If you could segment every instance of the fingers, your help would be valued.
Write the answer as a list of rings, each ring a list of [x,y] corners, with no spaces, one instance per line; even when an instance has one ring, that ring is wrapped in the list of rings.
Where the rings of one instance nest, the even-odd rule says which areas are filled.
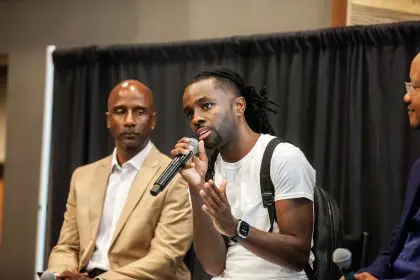
[[[59,280],[63,280],[70,279],[72,278],[72,272],[68,271],[70,270],[66,270],[61,273],[57,275],[56,274],[56,278]]]
[[[229,204],[224,194],[218,189],[213,180],[210,180],[204,184],[204,189],[199,192],[204,202],[204,206],[203,210],[210,215],[214,216],[221,217],[226,213],[229,208]],[[224,179],[221,184],[225,190],[226,186],[226,182]]]
[[[355,274],[355,277],[353,277],[357,280],[362,280],[367,279],[365,273],[361,273],[359,274]]]
[[[359,274],[355,274],[355,279],[358,280],[377,280],[377,278],[376,278],[369,273],[365,272]]]
[[[208,215],[213,218],[216,215],[213,209],[209,208],[207,205],[203,205],[202,208],[203,211]]]
[[[184,137],[179,140],[172,151],[171,150],[171,155],[173,156],[177,156],[181,154],[188,154],[191,150],[191,148],[189,144],[189,138]]]
[[[183,138],[175,145],[174,149],[171,150],[171,155],[174,157],[184,154],[186,155],[186,154],[190,153],[191,149],[192,149],[188,142],[185,142],[181,141],[185,138]]]
[[[210,179],[210,181],[205,183],[204,185],[204,189],[200,191],[200,195],[201,195],[206,205],[213,209],[217,209],[222,206],[222,202],[220,198],[219,197],[218,190],[215,190],[214,184],[213,186]]]
[[[202,161],[207,162],[208,160],[205,149],[204,142],[203,140],[200,140],[199,143],[198,158]]]
[[[220,189],[221,199],[226,203],[228,203],[227,195],[226,194],[226,190],[227,182],[224,178],[220,184],[219,191]]]
[[[215,201],[218,206],[220,206],[228,204],[228,201],[226,195],[226,188],[227,182],[226,180],[222,180],[218,188],[212,179],[211,181],[211,178],[208,182],[208,186],[207,188],[205,184],[205,189],[208,193],[208,195],[211,195],[213,200]]]
[[[187,154],[191,151],[193,150],[193,149],[190,143],[190,138],[188,138],[184,137],[179,140],[175,146],[171,151],[171,156],[175,157],[181,154]],[[199,144],[199,147],[198,154],[201,155],[200,160],[207,160],[207,158],[204,146],[204,142],[200,140]]]

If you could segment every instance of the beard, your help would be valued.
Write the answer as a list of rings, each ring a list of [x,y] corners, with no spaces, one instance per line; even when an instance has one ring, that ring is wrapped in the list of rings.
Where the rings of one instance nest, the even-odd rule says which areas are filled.
[[[213,149],[217,148],[221,145],[222,141],[222,138],[219,132],[215,130],[212,130],[210,136],[205,139],[204,140],[204,145],[206,149]]]

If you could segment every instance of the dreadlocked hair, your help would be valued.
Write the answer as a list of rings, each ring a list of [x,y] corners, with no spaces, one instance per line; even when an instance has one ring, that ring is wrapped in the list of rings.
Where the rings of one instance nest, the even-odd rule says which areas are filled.
[[[279,105],[267,98],[267,90],[264,88],[258,92],[252,85],[246,85],[244,80],[238,73],[226,68],[216,68],[218,69],[202,71],[195,75],[189,85],[202,80],[213,78],[214,80],[214,85],[215,89],[220,89],[224,91],[233,91],[238,96],[244,97],[246,104],[246,108],[244,114],[246,120],[251,129],[257,133],[261,133],[275,135],[275,131],[269,122],[268,116],[268,112],[277,113],[270,105],[278,106]],[[219,151],[215,149],[210,159],[206,176],[206,181],[214,177],[214,167]]]

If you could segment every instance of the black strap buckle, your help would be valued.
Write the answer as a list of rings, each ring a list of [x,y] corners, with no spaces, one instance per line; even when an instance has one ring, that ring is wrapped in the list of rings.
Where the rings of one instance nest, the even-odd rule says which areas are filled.
[[[262,198],[264,207],[266,208],[270,206],[274,203],[274,197],[272,193],[270,192],[266,192],[262,193]]]

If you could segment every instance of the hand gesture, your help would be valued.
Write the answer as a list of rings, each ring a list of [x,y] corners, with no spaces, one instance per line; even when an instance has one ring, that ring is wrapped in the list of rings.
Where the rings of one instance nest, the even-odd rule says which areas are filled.
[[[199,143],[198,156],[192,156],[185,164],[181,169],[180,173],[190,186],[190,191],[194,194],[198,194],[202,188],[205,181],[205,175],[207,171],[208,165],[208,160],[204,146],[204,142],[201,140]],[[180,139],[171,152],[171,156],[175,157],[182,154],[187,154],[193,149],[189,144],[188,138],[184,138]]]
[[[220,185],[220,189],[214,184],[213,180],[209,180],[208,182],[204,184],[204,189],[199,192],[204,201],[203,210],[210,216],[217,231],[222,234],[229,237],[233,237],[237,235],[237,227],[238,221],[232,216],[230,205],[227,198],[226,193],[226,187],[227,183],[226,180],[223,180]]]

